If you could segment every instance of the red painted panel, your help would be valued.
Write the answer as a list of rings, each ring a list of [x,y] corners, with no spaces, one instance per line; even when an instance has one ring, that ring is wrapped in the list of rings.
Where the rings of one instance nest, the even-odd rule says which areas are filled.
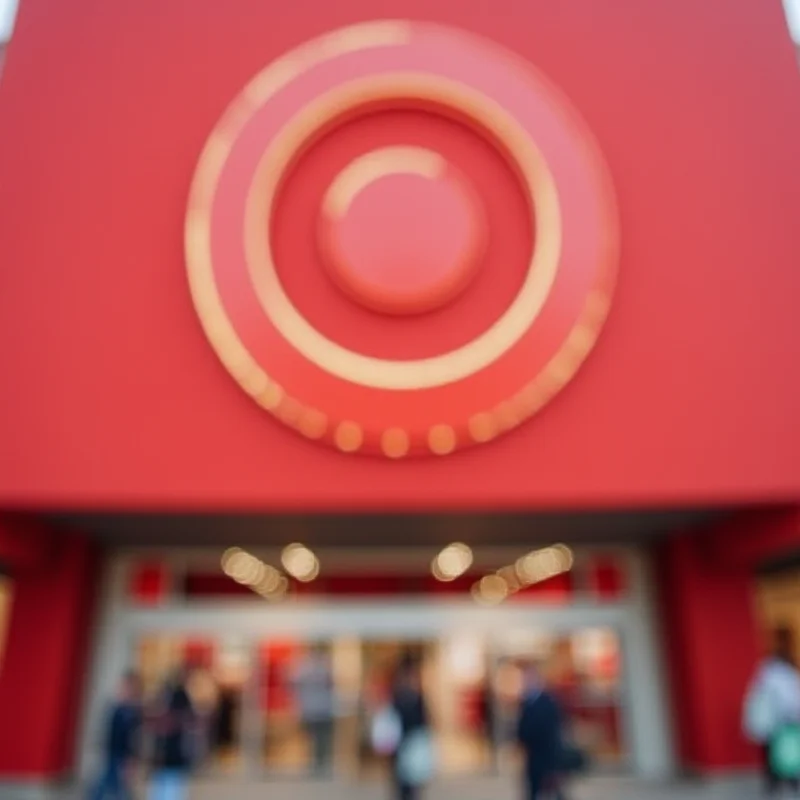
[[[136,604],[149,606],[158,605],[166,600],[170,589],[170,574],[168,566],[159,562],[138,564],[133,567],[129,576],[128,590],[131,601]]]
[[[775,509],[758,509],[742,513],[725,525],[714,530],[709,538],[708,546],[715,559],[722,563],[747,569],[755,569],[766,562],[800,556],[800,507]]]
[[[183,644],[183,663],[193,668],[210,669],[213,665],[217,647],[217,643],[213,640],[201,639],[188,639]]]
[[[0,680],[0,717],[5,721],[0,727],[0,777],[18,778],[41,777],[59,777],[73,766],[75,736],[81,704],[98,564],[94,550],[87,541],[71,537],[61,537],[56,551],[43,567],[16,577],[8,636]]]
[[[574,573],[564,573],[524,588],[510,597],[510,601],[515,602],[533,601],[551,603],[568,603],[572,598],[574,587]]]
[[[800,359],[795,308],[800,286],[795,254],[800,250],[800,83],[779,0],[675,0],[657,3],[624,0],[601,7],[593,0],[467,3],[450,0],[345,0],[335,3],[194,0],[190,10],[178,0],[25,0],[0,85],[0,231],[4,266],[0,279],[0,442],[0,503],[189,507],[527,507],[795,499],[800,491]],[[598,347],[571,386],[535,420],[499,443],[441,461],[395,464],[341,456],[301,441],[269,420],[230,380],[205,342],[188,295],[181,240],[188,186],[202,144],[227,103],[250,77],[281,52],[326,29],[376,16],[434,19],[478,31],[527,57],[565,91],[593,129],[611,167],[620,202],[623,253],[614,307]]]
[[[43,564],[51,552],[53,544],[53,536],[39,524],[27,519],[15,519],[11,517],[1,517],[0,522],[0,565],[15,571],[34,569]]]
[[[588,576],[589,589],[594,595],[596,599],[603,601],[618,601],[624,597],[628,589],[628,577],[626,573],[624,562],[612,557],[600,557],[590,560]]]
[[[742,734],[741,717],[743,699],[761,651],[754,613],[752,574],[747,570],[729,567],[710,559],[702,546],[700,536],[684,535],[672,538],[664,546],[657,561],[660,581],[665,647],[673,690],[672,696],[679,754],[686,767],[704,772],[722,771],[755,765],[758,755]]]
[[[291,594],[304,597],[337,596],[346,598],[369,597],[405,597],[417,595],[445,598],[459,597],[468,599],[473,586],[483,577],[482,573],[466,574],[452,581],[444,582],[438,580],[429,574],[402,574],[367,571],[363,573],[337,573],[324,575],[309,584],[292,581]],[[187,575],[184,586],[187,597],[194,598],[227,596],[256,598],[251,589],[236,582],[224,575],[195,573]],[[524,588],[509,598],[515,602],[569,602],[573,596],[574,582],[572,574],[563,574],[538,584]]]

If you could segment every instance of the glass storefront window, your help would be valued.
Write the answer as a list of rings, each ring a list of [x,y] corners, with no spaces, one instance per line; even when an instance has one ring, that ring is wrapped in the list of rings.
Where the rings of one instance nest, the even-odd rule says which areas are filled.
[[[505,637],[495,672],[495,702],[501,722],[500,735],[505,737],[505,746],[501,743],[501,752],[507,760],[515,748],[508,743],[509,732],[519,704],[522,682],[517,665],[519,659],[531,659],[540,665],[548,684],[557,696],[565,712],[571,738],[591,755],[592,761],[600,766],[618,767],[626,755],[622,725],[621,670],[621,646],[618,632],[614,629],[598,628],[583,628],[567,634],[529,631],[512,633]]]
[[[520,660],[534,659],[541,665],[548,683],[566,711],[571,739],[588,752],[597,766],[620,767],[626,757],[621,690],[621,641],[615,628],[584,628],[561,633],[545,629],[510,630],[499,641],[466,631],[426,640],[335,637],[318,641],[286,638],[232,640],[156,634],[138,638],[136,665],[143,678],[148,698],[154,699],[167,676],[180,664],[193,666],[190,693],[207,726],[205,738],[208,743],[206,766],[213,771],[240,769],[248,764],[268,776],[346,775],[358,779],[375,779],[387,771],[387,760],[373,752],[369,734],[372,717],[390,699],[395,668],[404,655],[413,654],[420,660],[425,694],[433,726],[443,776],[475,776],[515,766],[518,755],[513,736],[522,690]],[[318,726],[308,713],[308,707],[321,699],[330,706]],[[303,675],[315,665],[324,671],[328,683],[304,682]]]
[[[250,680],[250,660],[248,647],[235,639],[211,639],[156,634],[142,636],[137,642],[134,665],[142,679],[146,705],[150,705],[156,702],[165,683],[178,667],[186,665],[193,667],[187,688],[201,722],[200,737],[205,764],[208,768],[225,770],[240,766],[243,751],[242,744],[243,716],[246,690]]]

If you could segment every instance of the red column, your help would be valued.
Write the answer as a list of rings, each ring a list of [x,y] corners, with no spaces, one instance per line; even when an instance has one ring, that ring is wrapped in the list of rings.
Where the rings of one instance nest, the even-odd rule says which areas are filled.
[[[54,536],[46,556],[34,567],[12,570],[13,597],[5,650],[0,676],[0,779],[40,779],[59,778],[73,767],[76,725],[79,715],[97,571],[97,561],[94,549],[88,541],[79,536]]]
[[[711,557],[702,534],[679,534],[664,544],[659,560],[666,646],[672,682],[672,696],[680,756],[686,769],[708,774],[726,772],[756,765],[756,751],[742,736],[741,717],[743,698],[759,657],[759,634],[755,617],[753,574],[748,568],[728,566]]]

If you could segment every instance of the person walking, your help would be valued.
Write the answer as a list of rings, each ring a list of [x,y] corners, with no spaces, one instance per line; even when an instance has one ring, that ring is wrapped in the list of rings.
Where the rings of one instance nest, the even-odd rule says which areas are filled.
[[[153,771],[150,784],[149,800],[185,800],[188,794],[189,777],[196,760],[196,745],[197,721],[194,707],[187,688],[188,673],[186,669],[179,669],[165,687],[154,716],[155,734]]]
[[[400,736],[398,746],[393,759],[392,768],[395,792],[397,800],[418,800],[425,784],[431,779],[433,770],[433,750],[430,733],[428,709],[423,694],[421,668],[418,660],[408,654],[402,660],[398,669],[394,685],[391,705],[398,719]]]
[[[132,773],[139,755],[141,724],[142,720],[140,683],[137,675],[129,671],[121,679],[117,695],[108,715],[103,745],[104,764],[100,776],[88,794],[89,800],[132,800]]]
[[[556,699],[547,689],[540,672],[534,664],[526,664],[523,669],[523,692],[516,737],[524,755],[524,781],[527,792],[527,800],[542,800],[546,798],[561,798],[562,736],[562,716]]]
[[[745,732],[752,741],[761,747],[765,788],[768,797],[780,796],[784,789],[800,794],[800,674],[794,661],[794,639],[791,629],[781,628],[775,632],[775,646],[772,656],[760,666],[749,688],[745,703]]]
[[[335,692],[334,681],[329,656],[324,646],[319,645],[312,648],[304,660],[300,664],[294,679],[300,710],[302,725],[312,744],[314,774],[319,777],[324,775],[332,768],[334,731]]]

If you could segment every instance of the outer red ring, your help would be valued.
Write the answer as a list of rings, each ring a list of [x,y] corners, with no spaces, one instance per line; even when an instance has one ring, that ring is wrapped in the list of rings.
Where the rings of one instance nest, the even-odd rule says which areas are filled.
[[[445,454],[465,445],[489,440],[532,415],[570,379],[591,348],[605,318],[616,273],[618,222],[608,171],[590,133],[566,99],[526,63],[489,42],[460,31],[422,23],[377,23],[332,34],[303,48],[306,54],[327,48],[330,58],[312,63],[275,92],[263,106],[249,107],[258,76],[223,118],[198,168],[187,224],[189,271],[195,303],[209,338],[228,369],[249,393],[291,428],[344,450],[380,453],[393,457],[426,453]],[[563,220],[564,252],[552,294],[537,318],[516,345],[483,370],[456,382],[412,392],[377,389],[345,381],[307,360],[289,345],[260,309],[248,277],[241,238],[241,224],[250,177],[264,148],[284,121],[337,81],[372,75],[415,70],[476,87],[513,113],[523,114],[557,182]],[[403,31],[393,40],[359,46],[359,35],[377,26]],[[213,279],[210,290],[200,264],[204,243]],[[220,142],[228,144],[225,160],[218,162]],[[346,46],[330,47],[338,35]]]

